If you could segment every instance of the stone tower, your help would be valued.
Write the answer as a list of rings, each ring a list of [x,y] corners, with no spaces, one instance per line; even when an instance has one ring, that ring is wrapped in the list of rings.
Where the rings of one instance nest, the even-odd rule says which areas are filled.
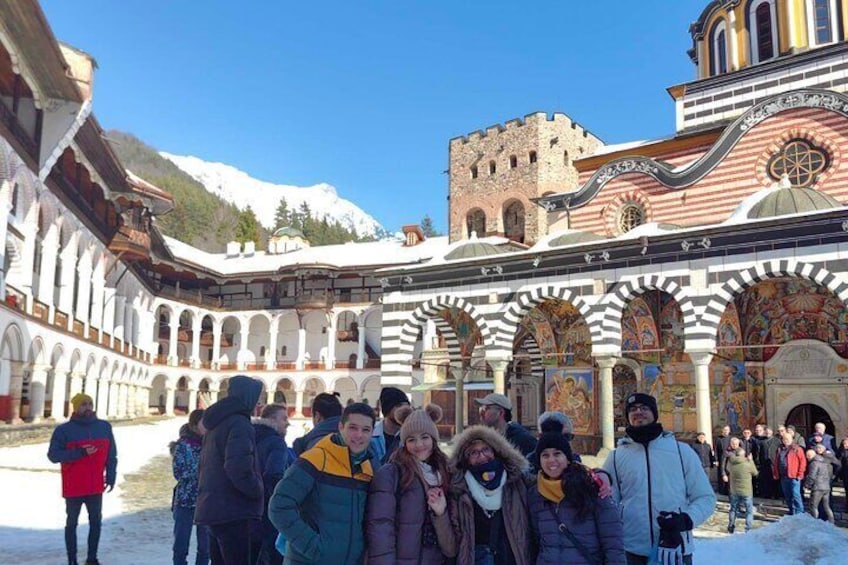
[[[573,165],[573,160],[592,153],[602,142],[562,113],[556,113],[551,117],[541,111],[524,117],[493,126],[449,141],[449,233],[451,242],[469,238],[473,231],[479,236],[501,235],[530,246],[547,233],[546,214],[530,199],[553,193],[567,192],[576,189],[578,173]]]

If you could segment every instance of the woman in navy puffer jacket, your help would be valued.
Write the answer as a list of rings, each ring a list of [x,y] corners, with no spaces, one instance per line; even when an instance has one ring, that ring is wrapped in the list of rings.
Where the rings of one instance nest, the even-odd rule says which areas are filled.
[[[197,408],[189,416],[189,422],[180,428],[180,439],[170,444],[173,475],[178,482],[174,489],[172,505],[174,520],[174,532],[173,561],[174,565],[186,565],[198,491],[198,472],[202,443],[202,436],[205,431],[201,422],[205,410]],[[195,565],[205,565],[209,564],[208,537],[206,526],[197,525],[196,530],[197,551]]]

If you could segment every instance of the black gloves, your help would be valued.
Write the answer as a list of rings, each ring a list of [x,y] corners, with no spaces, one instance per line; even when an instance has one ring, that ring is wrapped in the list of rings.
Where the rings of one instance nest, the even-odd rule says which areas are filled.
[[[686,513],[678,512],[661,512],[657,518],[657,522],[660,528],[660,534],[658,547],[657,560],[661,565],[682,565],[683,561],[683,539],[682,532],[690,530],[694,527],[691,519]]]

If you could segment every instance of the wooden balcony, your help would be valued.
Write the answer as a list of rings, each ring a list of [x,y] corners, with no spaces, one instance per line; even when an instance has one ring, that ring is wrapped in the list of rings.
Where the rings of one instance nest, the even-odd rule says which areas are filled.
[[[277,369],[291,371],[296,370],[296,362],[292,361],[279,361],[275,364]]]
[[[113,253],[121,256],[122,260],[130,262],[150,259],[149,258],[151,242],[149,234],[142,230],[123,225],[117,231],[110,242],[108,248]]]
[[[332,295],[325,293],[316,293],[312,294],[305,294],[295,297],[295,309],[326,309],[332,307],[333,303],[333,299]]]

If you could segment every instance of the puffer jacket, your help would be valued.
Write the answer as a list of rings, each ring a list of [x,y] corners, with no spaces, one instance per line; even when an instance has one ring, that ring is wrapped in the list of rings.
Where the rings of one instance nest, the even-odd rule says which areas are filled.
[[[449,492],[449,511],[455,534],[459,542],[457,561],[460,565],[473,564],[475,547],[474,503],[465,479],[465,471],[461,466],[461,458],[467,446],[474,441],[480,440],[492,447],[495,457],[503,461],[507,478],[503,488],[502,511],[506,536],[512,550],[516,565],[528,565],[534,561],[534,552],[530,534],[525,477],[529,464],[523,455],[502,435],[494,429],[478,425],[467,428],[455,441],[453,453],[449,462],[451,477]]]
[[[259,519],[263,516],[264,491],[255,452],[255,433],[250,421],[250,414],[258,399],[263,385],[258,381],[245,376],[236,376],[229,379],[228,396],[210,406],[203,415],[203,425],[207,429],[201,453],[198,494],[195,516],[195,524],[212,525],[242,520]]]
[[[66,498],[103,494],[106,485],[114,485],[116,480],[117,451],[111,424],[92,415],[91,417],[80,417],[74,413],[69,421],[56,427],[51,437],[48,452],[48,458],[52,463],[61,463],[62,489],[62,496]],[[88,445],[98,448],[92,455],[88,455],[84,447]]]
[[[792,444],[788,446],[781,444],[778,448],[773,461],[773,478],[776,480],[780,479],[780,469],[781,459],[785,460],[786,466],[787,478],[792,479],[803,479],[806,471],[807,460],[805,454],[805,450],[797,444]]]
[[[315,446],[321,439],[328,435],[334,434],[338,431],[341,418],[340,416],[335,416],[323,420],[319,423],[311,430],[303,436],[294,440],[293,445],[293,452],[298,456]]]
[[[173,448],[172,471],[177,484],[174,490],[173,501],[174,506],[189,508],[196,507],[198,492],[198,473],[202,443],[202,437],[190,431],[186,424],[180,432],[180,438],[175,443]]]
[[[348,447],[339,444],[338,434],[324,436],[313,448],[306,451],[290,466],[283,479],[278,483],[269,503],[268,514],[272,523],[286,539],[285,559],[287,564],[345,565],[362,563],[364,548],[363,523],[368,487],[374,475],[370,459],[366,459],[360,466],[353,467]]]
[[[379,469],[370,485],[366,512],[365,527],[368,550],[368,564],[373,565],[441,565],[456,556],[456,542],[448,511],[441,516],[437,516],[431,512],[427,504],[427,495],[421,479],[415,479],[408,488],[402,489],[400,483],[400,470],[397,464],[389,463]],[[432,526],[436,543],[424,544],[424,533],[428,521]]]
[[[833,468],[831,462],[820,455],[816,455],[808,464],[804,481],[804,487],[814,491],[823,491],[830,492],[833,475]]]
[[[578,517],[576,509],[565,502],[556,504],[541,495],[537,487],[528,488],[528,500],[531,530],[538,547],[537,565],[572,564],[591,564],[574,545],[568,537],[559,530],[559,523],[555,519],[553,513],[584,546],[587,551],[606,565],[617,565],[626,563],[624,551],[622,522],[618,506],[610,497],[598,500],[592,516],[582,519]]]
[[[643,556],[649,556],[652,548],[658,541],[660,532],[656,520],[661,511],[687,513],[696,527],[707,519],[714,511],[716,498],[707,476],[703,471],[699,457],[688,445],[677,441],[673,433],[663,432],[645,446],[628,437],[619,440],[617,448],[608,455],[603,468],[610,475],[614,500],[622,506],[622,515],[625,534],[624,545],[626,551]],[[685,531],[683,551],[686,556],[693,551],[692,531]]]
[[[730,494],[741,496],[753,496],[753,477],[757,477],[759,473],[753,461],[744,456],[731,455],[727,461]]]

